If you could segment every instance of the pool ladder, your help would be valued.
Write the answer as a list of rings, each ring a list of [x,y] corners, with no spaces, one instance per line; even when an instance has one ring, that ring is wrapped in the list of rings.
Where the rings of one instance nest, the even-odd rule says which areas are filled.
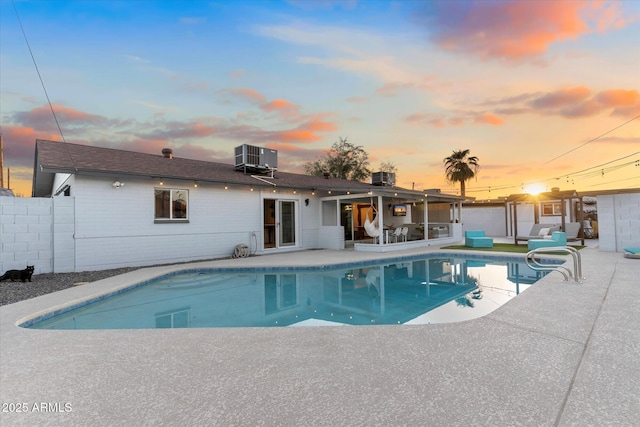
[[[526,254],[525,263],[532,269],[536,271],[558,271],[563,275],[566,281],[572,278],[577,282],[581,284],[584,279],[582,275],[582,263],[580,253],[574,247],[568,246],[562,247],[548,247],[533,249]],[[573,271],[563,265],[547,264],[541,263],[541,260],[535,258],[535,255],[541,253],[559,253],[572,256],[573,260]]]

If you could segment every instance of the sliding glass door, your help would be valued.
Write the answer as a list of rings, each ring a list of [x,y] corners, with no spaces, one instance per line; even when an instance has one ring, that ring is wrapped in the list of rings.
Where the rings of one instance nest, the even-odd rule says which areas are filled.
[[[268,199],[264,199],[263,207],[264,249],[270,248],[287,247],[296,245],[296,234],[297,224],[296,220],[297,212],[297,202],[289,200]]]

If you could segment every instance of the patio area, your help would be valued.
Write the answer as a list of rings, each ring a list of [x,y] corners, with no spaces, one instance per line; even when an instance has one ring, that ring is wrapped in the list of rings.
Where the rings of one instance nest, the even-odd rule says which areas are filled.
[[[25,329],[15,326],[25,317],[73,300],[140,281],[186,265],[149,268],[10,305],[0,307],[0,396],[3,404],[26,404],[27,413],[0,412],[0,424],[13,426],[52,425],[78,426],[175,424],[200,425],[437,425],[634,426],[640,413],[640,321],[636,305],[640,298],[640,288],[637,284],[640,261],[590,247],[582,249],[584,283],[563,282],[560,274],[553,272],[513,300],[485,317],[460,323],[423,325],[266,328],[54,331]],[[331,250],[320,250],[197,263],[206,267],[259,267],[319,265],[385,258],[390,254]],[[438,247],[407,249],[392,256],[438,251]]]

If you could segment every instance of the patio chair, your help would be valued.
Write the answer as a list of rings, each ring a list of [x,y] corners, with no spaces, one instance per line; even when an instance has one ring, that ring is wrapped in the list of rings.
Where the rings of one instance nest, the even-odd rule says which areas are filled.
[[[558,247],[567,245],[567,240],[565,232],[555,231],[549,238],[541,239],[530,239],[528,242],[528,249],[530,250],[547,247]]]
[[[547,236],[551,236],[554,231],[560,231],[560,225],[552,224],[544,224],[538,223],[533,225],[528,235],[517,235],[515,239],[517,245],[519,241],[527,241],[531,239],[541,239]]]
[[[625,254],[624,252],[624,256],[625,258],[636,259],[640,259],[640,247],[630,247],[628,248],[624,248]]]
[[[401,233],[402,239],[405,243],[407,241],[407,237],[409,229],[406,226],[401,228]]]
[[[393,232],[390,236],[391,237],[393,237],[394,241],[394,242],[398,242],[398,238],[400,237],[402,230],[402,228],[400,227],[396,227]]]
[[[565,224],[565,230],[564,230],[566,234],[567,242],[579,241],[581,240],[578,236],[581,226],[579,222],[571,222]]]
[[[493,238],[485,236],[485,232],[482,230],[470,230],[465,232],[465,246],[470,247],[488,248],[493,247]]]

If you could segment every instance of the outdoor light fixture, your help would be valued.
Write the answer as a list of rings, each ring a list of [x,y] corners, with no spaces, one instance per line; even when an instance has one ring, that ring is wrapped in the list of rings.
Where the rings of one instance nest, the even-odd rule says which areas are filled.
[[[118,181],[114,181],[112,184],[112,186],[116,189],[118,189],[124,186],[125,184],[122,182]]]

